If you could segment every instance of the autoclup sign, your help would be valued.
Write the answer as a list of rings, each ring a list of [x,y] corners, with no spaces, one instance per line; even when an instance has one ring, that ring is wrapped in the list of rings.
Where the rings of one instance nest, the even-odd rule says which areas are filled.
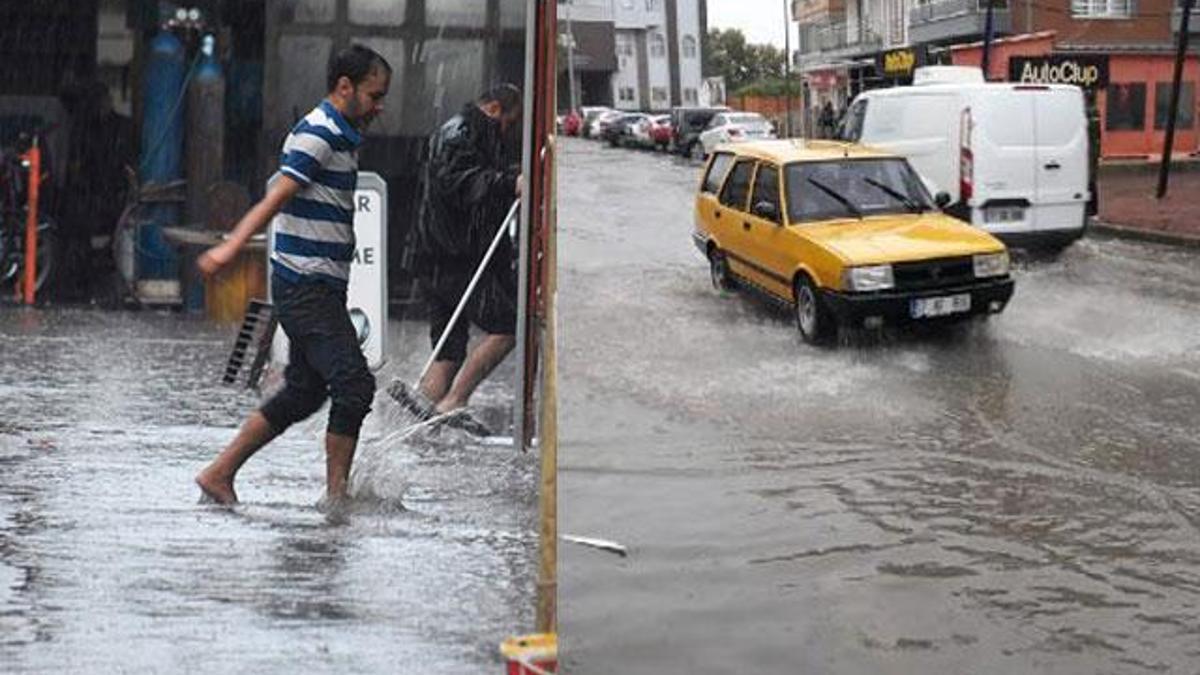
[[[1087,90],[1096,90],[1106,87],[1108,83],[1108,57],[1103,55],[1052,55],[1040,57],[1011,57],[1009,61],[1009,80],[1013,82],[1045,84],[1072,84]]]

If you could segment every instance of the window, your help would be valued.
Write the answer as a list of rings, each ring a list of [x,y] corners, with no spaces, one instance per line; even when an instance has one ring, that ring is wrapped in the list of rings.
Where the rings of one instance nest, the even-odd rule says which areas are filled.
[[[928,194],[918,176],[905,160],[898,159],[861,159],[795,163],[785,166],[785,177],[789,220],[794,223],[869,215],[909,213],[930,208]]]
[[[634,87],[620,87],[618,95],[621,101],[627,101],[631,102],[635,100],[636,94]]]
[[[664,103],[668,100],[667,90],[665,87],[652,87],[652,101],[656,103]]]
[[[865,117],[865,113],[868,101],[864,99],[856,102],[851,106],[843,120],[843,127],[842,132],[839,136],[841,140],[853,142],[858,142],[862,135],[862,128]]]
[[[754,161],[741,161],[736,164],[725,184],[720,196],[720,203],[725,206],[744,211],[750,187],[751,174],[754,167]]]
[[[698,93],[696,89],[692,88],[684,88],[684,103],[687,105],[698,105]]]
[[[780,223],[780,199],[778,175],[778,170],[775,166],[761,165],[756,175],[753,196],[751,204],[752,211],[755,215],[777,223]],[[774,208],[774,216],[769,216],[760,211],[760,205],[765,203]]]
[[[661,33],[655,33],[651,35],[650,44],[650,50],[651,56],[661,58],[666,56],[666,46],[665,39]]]
[[[1072,0],[1071,10],[1074,17],[1093,18],[1128,18],[1134,15],[1135,0]]]
[[[1134,83],[1109,83],[1106,92],[1106,115],[1105,128],[1110,131],[1123,130],[1142,130],[1145,126],[1146,83],[1136,82]]]
[[[1194,95],[1194,84],[1190,82],[1181,82],[1179,99],[1177,104],[1176,129],[1191,129],[1193,125]],[[1154,125],[1156,130],[1162,130],[1166,128],[1169,109],[1172,84],[1168,82],[1157,82],[1155,89],[1155,118]]]
[[[697,46],[696,39],[689,35],[688,35],[683,38],[682,45],[682,54],[684,58],[696,58],[697,52]]]
[[[652,12],[657,12],[660,8],[661,4],[661,0],[645,0],[645,6],[647,11]]]
[[[733,155],[726,153],[715,153],[714,158],[705,177],[702,187],[702,192],[716,194],[720,188],[729,168],[733,162]]]

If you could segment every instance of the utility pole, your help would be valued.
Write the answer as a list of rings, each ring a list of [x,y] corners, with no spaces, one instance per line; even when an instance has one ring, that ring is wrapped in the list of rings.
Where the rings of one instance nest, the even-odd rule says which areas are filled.
[[[783,0],[785,37],[785,74],[784,81],[785,103],[785,129],[786,137],[789,138],[793,137],[791,94],[791,60],[790,37],[790,14],[788,4],[789,0]]]
[[[987,4],[986,8],[985,23],[981,67],[985,81],[989,80],[990,56],[990,51],[993,34],[993,0],[984,0]]]
[[[1156,193],[1156,198],[1161,199],[1165,196],[1167,191],[1171,159],[1181,85],[1182,72],[1186,55],[1188,40],[1190,16],[1193,0],[1183,0],[1183,11],[1179,33],[1178,46],[1174,68],[1173,78],[1164,144]]]
[[[571,8],[573,4],[573,0],[569,0],[565,3],[566,9],[566,38],[568,69],[568,99],[571,112],[576,110],[576,91],[574,57],[575,45],[575,40],[572,27]]]

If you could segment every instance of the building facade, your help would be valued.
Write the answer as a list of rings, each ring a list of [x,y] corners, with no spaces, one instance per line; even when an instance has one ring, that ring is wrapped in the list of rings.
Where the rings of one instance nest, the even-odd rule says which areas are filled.
[[[1161,155],[1176,42],[1181,21],[1181,0],[991,0],[988,78],[995,81],[1066,82],[1083,87],[1093,116],[1098,119],[1100,156],[1109,159],[1151,159]],[[864,89],[910,83],[913,68],[927,63],[983,66],[983,43],[989,29],[988,0],[791,0],[792,17],[800,38],[795,60],[803,76],[804,101],[810,116],[828,101],[841,112],[852,97]],[[1195,54],[1187,55],[1178,110],[1174,151],[1196,155],[1200,140],[1195,128],[1197,113],[1196,82],[1200,75],[1200,65]],[[1200,33],[1200,19],[1191,22],[1189,33]]]
[[[701,65],[701,37],[704,31],[706,0],[559,0],[558,14],[564,52],[559,60],[560,74],[560,106],[606,105],[625,110],[665,111],[675,106],[699,104],[702,84]]]

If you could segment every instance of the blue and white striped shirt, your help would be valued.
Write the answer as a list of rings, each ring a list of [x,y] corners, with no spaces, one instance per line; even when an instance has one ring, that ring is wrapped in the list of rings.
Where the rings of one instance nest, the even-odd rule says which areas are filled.
[[[354,207],[353,200],[357,174],[357,149],[363,139],[328,100],[324,100],[295,125],[284,141],[279,172],[300,182],[305,187],[284,206],[272,221],[274,244],[272,267],[275,274],[288,282],[321,281],[345,290],[355,249],[353,225]]]

